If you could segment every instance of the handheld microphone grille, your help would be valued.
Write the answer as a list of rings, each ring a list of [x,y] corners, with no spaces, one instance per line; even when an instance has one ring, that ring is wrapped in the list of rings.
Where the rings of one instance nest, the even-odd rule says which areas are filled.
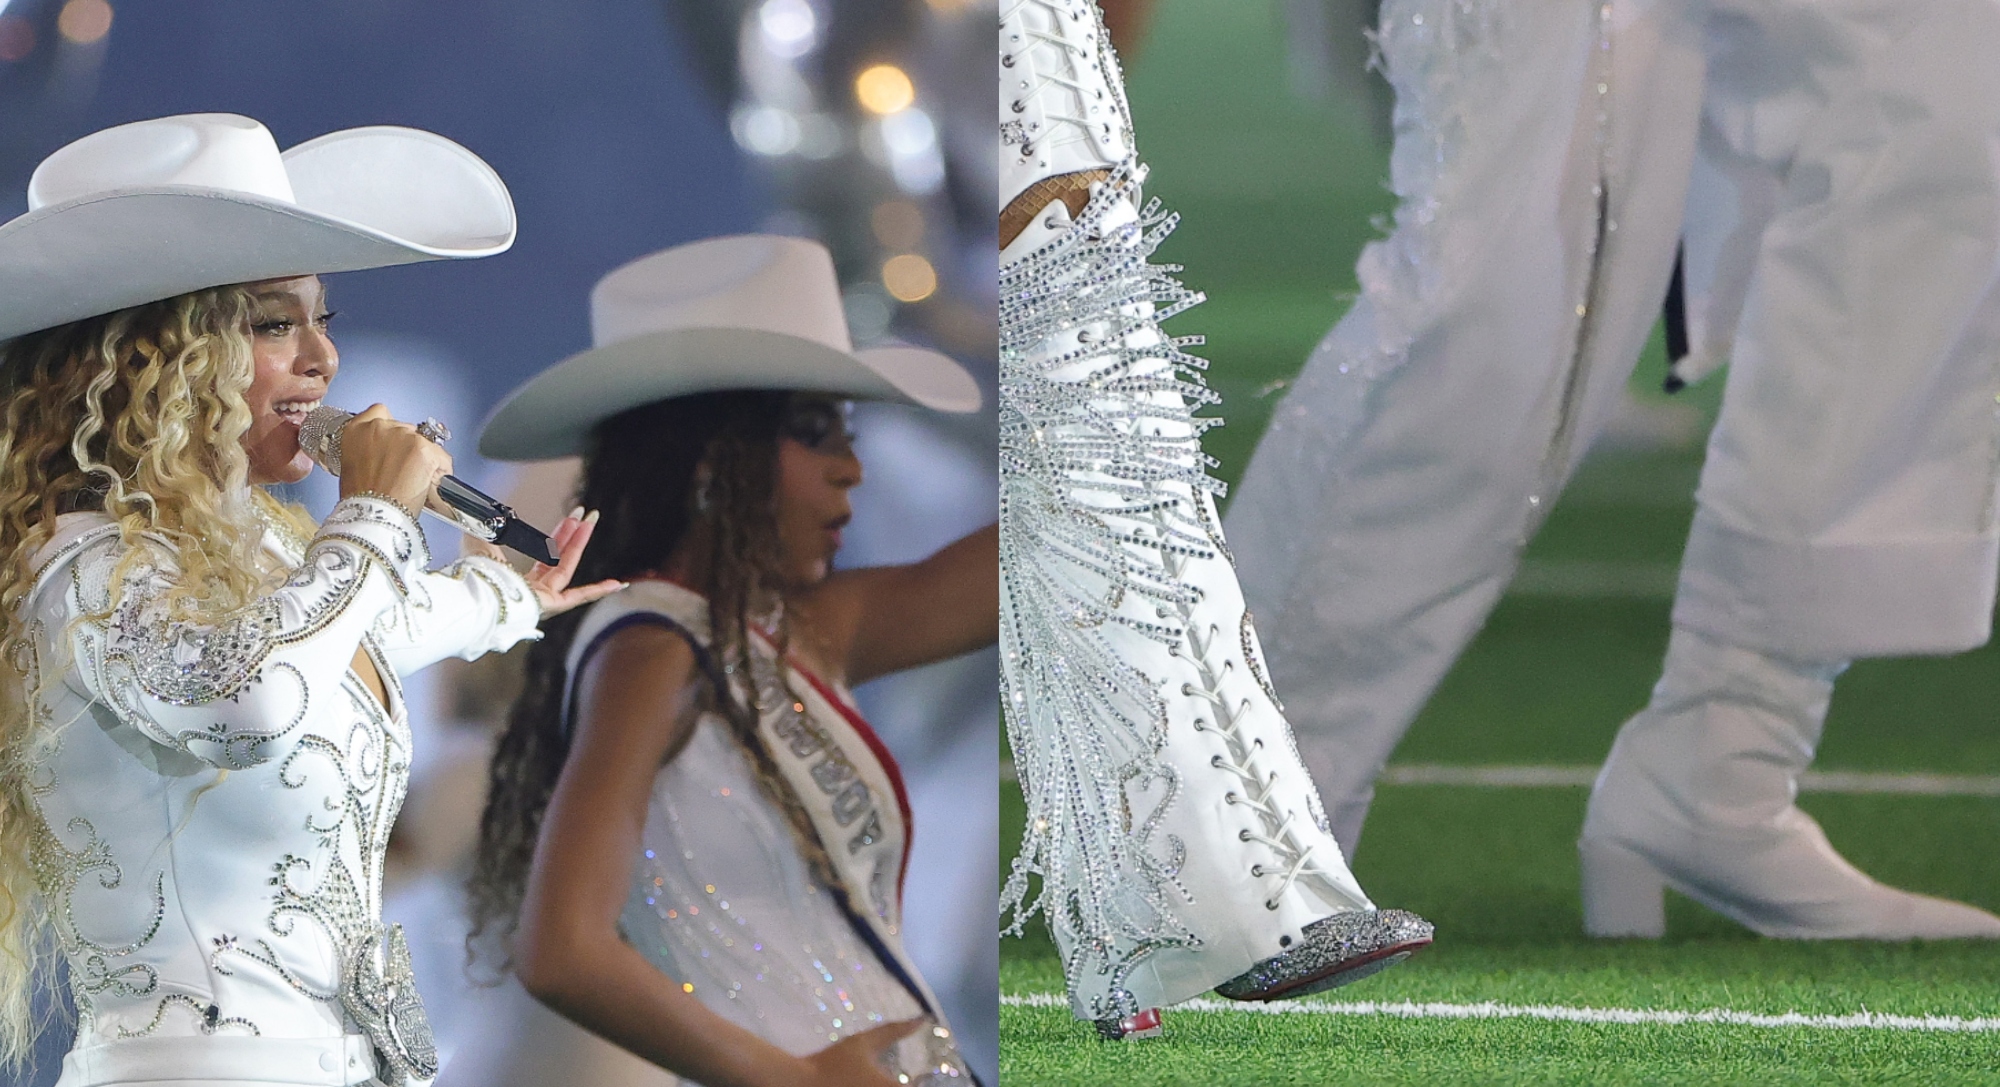
[[[328,405],[323,405],[308,413],[300,429],[299,442],[302,449],[308,456],[334,476],[340,476],[342,460],[342,435],[344,427],[353,417],[353,413]]]

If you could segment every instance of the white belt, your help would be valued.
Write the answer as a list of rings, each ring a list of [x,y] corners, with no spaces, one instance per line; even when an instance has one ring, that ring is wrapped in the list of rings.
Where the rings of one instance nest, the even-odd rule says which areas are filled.
[[[117,1084],[183,1080],[345,1087],[368,1082],[377,1073],[373,1047],[365,1035],[312,1038],[273,1038],[242,1036],[192,1037],[147,1037],[104,1042],[73,1049],[65,1058],[57,1087],[110,1087]]]

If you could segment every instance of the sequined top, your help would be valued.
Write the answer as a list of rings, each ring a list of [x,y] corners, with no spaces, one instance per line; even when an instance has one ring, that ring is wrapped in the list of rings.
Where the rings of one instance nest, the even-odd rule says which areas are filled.
[[[900,944],[900,875],[907,838],[907,816],[892,762],[861,720],[844,688],[811,677],[794,664],[788,675],[797,700],[769,690],[760,694],[767,730],[778,715],[779,761],[803,757],[819,803],[807,799],[822,841],[863,866],[846,866],[853,902],[827,887],[802,856],[785,814],[760,786],[750,757],[722,715],[702,712],[688,741],[657,773],[644,826],[643,851],[620,923],[624,939],[718,1014],[795,1055],[809,1053],[879,1023],[929,1017],[933,1023],[896,1047],[895,1066],[912,1083],[970,1083],[949,1028]],[[640,581],[620,596],[598,603],[578,633],[571,674],[615,626],[656,616],[704,641],[708,635],[706,601],[682,587],[662,581]],[[768,655],[769,643],[752,639]]]
[[[170,550],[161,544],[121,574],[116,568],[126,552],[116,526],[100,513],[66,514],[36,559],[36,581],[25,606],[39,697],[30,786],[43,820],[34,849],[38,877],[65,954],[80,1024],[72,1062],[111,1068],[132,1045],[165,1038],[208,1037],[202,1060],[228,1053],[232,1039],[263,1038],[237,1047],[270,1054],[269,1039],[331,1040],[360,1078],[373,1071],[389,1084],[435,1072],[435,1058],[408,972],[400,930],[380,920],[382,864],[389,830],[403,799],[412,752],[398,677],[452,655],[471,658],[533,635],[540,609],[522,579],[501,563],[473,558],[433,573],[421,532],[406,514],[382,500],[352,498],[341,501],[310,542],[268,534],[264,546],[290,575],[276,591],[208,626],[173,619],[162,597],[176,576]],[[385,707],[350,668],[358,647],[368,654],[388,691]],[[192,1079],[221,1073],[206,1063],[199,1069],[154,1067],[154,1076]],[[112,611],[112,579],[121,575],[125,589]]]

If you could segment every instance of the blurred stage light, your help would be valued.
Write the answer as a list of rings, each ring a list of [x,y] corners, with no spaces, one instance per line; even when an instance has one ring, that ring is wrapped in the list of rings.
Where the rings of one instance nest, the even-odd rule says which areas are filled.
[[[776,156],[788,154],[799,148],[802,132],[799,120],[789,111],[770,106],[739,106],[731,115],[731,132],[737,143],[745,149],[759,155]]]
[[[843,293],[843,305],[852,340],[858,346],[866,346],[881,339],[887,331],[894,314],[895,306],[881,285],[869,282],[851,284]]]
[[[58,17],[57,27],[62,36],[70,42],[81,45],[94,43],[102,39],[110,30],[113,19],[113,10],[108,0],[70,0],[63,7]]]
[[[921,155],[935,150],[937,145],[935,124],[922,109],[909,108],[896,111],[880,121],[885,144],[893,155],[900,157]]]
[[[0,16],[0,62],[12,62],[21,60],[32,52],[36,44],[36,35],[33,25],[25,18]]]
[[[915,254],[902,254],[893,257],[884,263],[882,270],[883,284],[892,297],[901,302],[917,302],[929,297],[937,290],[938,282],[934,268],[923,256]]]
[[[884,247],[894,251],[912,251],[918,249],[924,238],[926,224],[922,210],[914,201],[895,199],[879,203],[871,213],[871,227],[876,238]]]
[[[914,88],[908,76],[898,67],[888,64],[879,64],[860,72],[855,81],[855,93],[860,104],[869,111],[881,115],[891,115],[908,108],[915,99]]]
[[[943,184],[945,168],[938,144],[936,127],[927,113],[922,109],[911,107],[882,118],[879,123],[882,141],[887,154],[891,174],[899,189],[913,194],[926,195],[937,192]]]
[[[810,52],[817,44],[817,21],[811,6],[804,0],[766,0],[758,10],[759,28],[767,50],[775,55],[789,59],[796,59]]]

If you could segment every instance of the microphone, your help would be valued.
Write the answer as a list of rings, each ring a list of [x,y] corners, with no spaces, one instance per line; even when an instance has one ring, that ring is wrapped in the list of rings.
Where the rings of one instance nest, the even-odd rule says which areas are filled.
[[[519,518],[511,508],[450,474],[440,479],[424,510],[478,539],[507,547],[549,566],[557,565],[559,561],[549,537]],[[325,404],[309,412],[298,434],[301,447],[311,459],[337,478],[341,474],[343,430],[355,414]]]

